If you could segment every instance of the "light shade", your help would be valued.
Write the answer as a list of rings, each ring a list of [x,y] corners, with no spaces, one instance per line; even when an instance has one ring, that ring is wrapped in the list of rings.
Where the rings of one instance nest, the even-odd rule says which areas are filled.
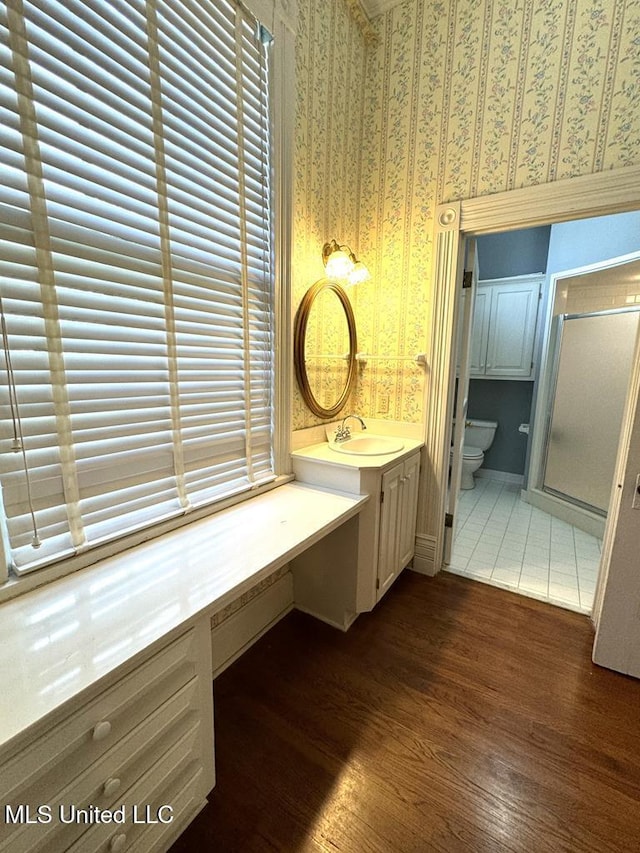
[[[327,275],[331,278],[341,279],[352,285],[365,281],[371,277],[365,265],[357,259],[349,246],[340,244],[334,239],[323,245],[322,255]]]
[[[370,274],[367,268],[363,262],[357,261],[349,272],[347,276],[350,285],[354,285],[362,283],[370,279]]]
[[[355,264],[345,251],[339,249],[332,252],[326,263],[326,272],[329,277],[338,278],[344,278],[348,276],[351,271],[355,268]]]

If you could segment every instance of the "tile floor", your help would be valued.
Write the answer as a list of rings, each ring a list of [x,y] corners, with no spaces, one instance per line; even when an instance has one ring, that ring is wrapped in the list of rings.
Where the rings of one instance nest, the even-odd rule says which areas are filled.
[[[477,478],[475,489],[461,491],[457,509],[458,516],[451,561],[446,570],[491,584],[515,590],[526,596],[544,600],[575,611],[591,613],[600,557],[601,540],[520,500],[520,486],[485,478]]]

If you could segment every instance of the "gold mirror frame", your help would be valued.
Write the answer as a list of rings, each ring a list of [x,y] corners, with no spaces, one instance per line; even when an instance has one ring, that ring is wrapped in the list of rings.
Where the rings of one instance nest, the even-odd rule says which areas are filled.
[[[355,319],[348,296],[338,283],[329,279],[320,279],[306,291],[296,313],[294,327],[294,363],[297,382],[306,405],[316,415],[323,418],[333,417],[344,407],[352,390],[356,375],[356,361],[357,343]],[[338,298],[344,310],[348,327],[349,338],[348,371],[344,389],[337,402],[330,408],[321,406],[313,394],[307,373],[305,358],[305,338],[310,311],[315,300],[325,290],[332,291]]]

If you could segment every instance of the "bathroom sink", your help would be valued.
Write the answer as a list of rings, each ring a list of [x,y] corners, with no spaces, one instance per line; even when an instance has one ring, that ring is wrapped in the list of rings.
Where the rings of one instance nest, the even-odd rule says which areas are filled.
[[[333,450],[339,453],[362,455],[366,456],[383,455],[393,453],[402,450],[404,446],[404,442],[400,439],[392,437],[380,436],[364,436],[358,435],[343,442],[338,443],[334,442],[330,442],[329,446]]]

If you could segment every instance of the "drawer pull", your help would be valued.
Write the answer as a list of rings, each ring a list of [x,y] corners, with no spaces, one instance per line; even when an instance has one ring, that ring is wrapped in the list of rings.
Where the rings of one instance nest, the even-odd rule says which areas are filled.
[[[113,777],[106,780],[103,787],[103,792],[105,796],[110,796],[118,791],[121,786],[121,779]]]
[[[117,853],[125,848],[127,838],[126,833],[120,833],[112,838],[110,844],[109,850],[113,853]]]
[[[106,721],[99,721],[94,727],[92,736],[93,740],[97,742],[105,739],[111,732],[112,727],[110,722]]]

